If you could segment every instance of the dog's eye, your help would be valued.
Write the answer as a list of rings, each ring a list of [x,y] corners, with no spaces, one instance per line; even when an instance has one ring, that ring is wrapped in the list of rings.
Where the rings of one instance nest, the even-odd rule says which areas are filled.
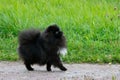
[[[58,32],[58,31],[54,33],[56,34],[60,33]]]

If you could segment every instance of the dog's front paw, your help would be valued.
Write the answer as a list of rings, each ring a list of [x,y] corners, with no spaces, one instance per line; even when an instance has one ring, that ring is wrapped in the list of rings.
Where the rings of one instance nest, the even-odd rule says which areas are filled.
[[[67,68],[63,67],[59,68],[63,71],[67,71]]]
[[[28,71],[34,71],[34,68],[29,68]]]
[[[53,71],[51,69],[47,69],[47,71]]]

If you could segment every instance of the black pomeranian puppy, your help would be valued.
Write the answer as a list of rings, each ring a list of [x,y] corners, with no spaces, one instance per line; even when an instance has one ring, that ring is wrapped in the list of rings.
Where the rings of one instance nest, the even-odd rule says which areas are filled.
[[[67,70],[63,65],[60,59],[60,53],[66,53],[66,40],[64,36],[62,31],[60,31],[59,27],[56,24],[48,26],[48,28],[43,32],[42,33],[38,30],[32,29],[34,30],[28,30],[22,31],[19,35],[18,39],[19,41],[19,46],[18,51],[20,58],[24,61],[25,67],[26,65],[27,70],[31,71],[35,70],[30,66],[34,64],[44,65],[46,64],[47,66],[46,67],[47,71],[51,71],[51,67],[52,65],[59,68],[60,70],[65,71]]]

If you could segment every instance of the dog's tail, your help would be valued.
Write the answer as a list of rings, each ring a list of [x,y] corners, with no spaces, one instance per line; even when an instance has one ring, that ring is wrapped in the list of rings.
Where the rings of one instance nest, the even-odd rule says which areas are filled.
[[[30,30],[25,30],[21,32],[20,33],[18,39],[19,44],[21,45],[28,44],[36,42],[36,40],[40,37],[40,33],[41,34],[39,30],[33,29],[28,29]]]

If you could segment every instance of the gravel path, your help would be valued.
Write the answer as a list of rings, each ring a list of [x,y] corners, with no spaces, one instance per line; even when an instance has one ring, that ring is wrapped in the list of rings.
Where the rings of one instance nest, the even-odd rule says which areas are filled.
[[[69,70],[65,72],[58,70],[60,69],[54,68],[51,69],[54,71],[50,72],[47,72],[45,66],[43,66],[39,67],[38,65],[34,65],[33,68],[36,70],[34,71],[27,71],[23,64],[24,63],[18,62],[11,62],[1,61],[0,64],[0,80],[120,80],[120,65],[106,65],[90,64],[64,64],[68,69]]]

